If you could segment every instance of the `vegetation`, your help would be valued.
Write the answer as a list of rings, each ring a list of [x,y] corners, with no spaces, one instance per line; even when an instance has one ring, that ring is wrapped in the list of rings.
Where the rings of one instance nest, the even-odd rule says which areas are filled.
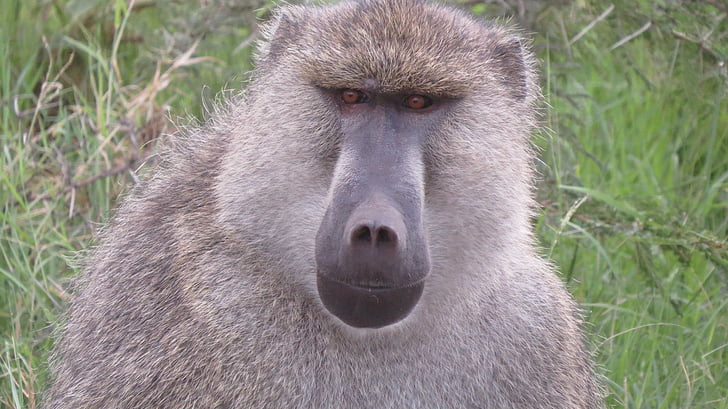
[[[542,155],[539,199],[545,210],[536,221],[545,253],[557,261],[564,279],[584,307],[590,339],[603,372],[610,408],[728,408],[728,48],[728,7],[718,1],[602,2],[583,0],[556,5],[552,2],[467,2],[478,14],[508,16],[535,33],[534,48],[543,62],[547,130],[535,139]],[[265,19],[273,4],[216,0],[202,2],[164,1],[36,0],[0,0],[0,199],[0,407],[35,408],[47,376],[44,365],[52,345],[52,329],[67,298],[74,262],[123,192],[137,179],[137,170],[154,162],[153,145],[191,117],[201,118],[223,88],[244,89],[245,72],[249,70],[255,18]]]

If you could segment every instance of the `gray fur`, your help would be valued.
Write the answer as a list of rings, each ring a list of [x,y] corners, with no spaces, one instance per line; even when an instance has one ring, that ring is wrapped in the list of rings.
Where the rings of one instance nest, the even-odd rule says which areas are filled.
[[[54,380],[44,399],[44,408],[379,408],[599,408],[601,399],[589,355],[585,350],[578,309],[548,262],[538,256],[531,229],[533,156],[528,137],[536,123],[539,94],[532,56],[515,34],[499,26],[487,26],[451,8],[408,0],[366,0],[319,7],[289,6],[279,11],[266,31],[253,80],[244,97],[235,99],[207,125],[191,132],[170,149],[154,176],[136,187],[101,237],[79,280],[52,363]],[[338,153],[336,110],[323,101],[319,88],[357,87],[365,78],[375,78],[386,93],[408,90],[452,97],[457,101],[440,128],[432,130],[423,160],[425,200],[423,217],[433,264],[421,300],[411,315],[401,322],[379,329],[351,329],[326,312],[316,294],[314,250],[316,234],[327,205]]]

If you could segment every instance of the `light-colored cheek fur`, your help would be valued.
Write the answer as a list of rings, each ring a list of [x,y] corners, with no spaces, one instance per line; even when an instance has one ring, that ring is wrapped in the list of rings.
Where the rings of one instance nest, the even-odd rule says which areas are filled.
[[[306,162],[292,163],[287,172],[273,171],[277,163],[267,160],[263,153],[255,149],[241,149],[226,158],[222,173],[219,177],[217,195],[220,201],[219,224],[228,228],[232,237],[240,241],[240,246],[247,249],[263,260],[271,274],[278,274],[308,287],[315,278],[314,248],[316,235],[327,205],[328,186],[325,181],[309,179],[311,175],[318,172],[306,169],[312,165]],[[256,172],[239,169],[238,163],[248,163],[259,166]],[[281,145],[280,150],[292,148]],[[239,186],[239,189],[230,189],[230,186]]]

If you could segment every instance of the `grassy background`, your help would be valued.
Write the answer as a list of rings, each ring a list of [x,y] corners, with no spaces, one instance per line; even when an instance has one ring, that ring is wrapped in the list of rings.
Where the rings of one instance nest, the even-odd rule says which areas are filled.
[[[534,33],[534,48],[543,62],[543,82],[549,109],[544,121],[549,129],[535,139],[542,151],[540,200],[545,210],[536,222],[545,252],[556,260],[574,295],[586,307],[589,337],[606,378],[610,408],[728,408],[728,73],[728,6],[718,1],[613,1],[580,0],[572,2],[472,1],[465,5],[478,14],[509,17]],[[152,146],[167,133],[174,132],[174,125],[206,114],[205,101],[214,100],[223,88],[241,89],[250,63],[250,41],[256,38],[255,19],[265,19],[273,5],[257,0],[238,2],[137,1],[131,8],[125,1],[75,0],[0,0],[0,204],[0,407],[35,408],[45,379],[44,362],[52,343],[52,324],[67,298],[65,287],[79,249],[87,245],[123,190],[133,183],[142,164],[153,161]]]

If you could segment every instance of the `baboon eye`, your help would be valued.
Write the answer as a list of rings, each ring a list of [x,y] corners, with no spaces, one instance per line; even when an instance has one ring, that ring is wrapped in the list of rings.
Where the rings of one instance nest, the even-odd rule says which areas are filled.
[[[368,102],[368,98],[365,93],[359,90],[353,89],[345,89],[341,91],[341,97],[342,101],[346,104],[359,104]]]
[[[420,95],[410,95],[405,98],[403,102],[403,105],[408,108],[417,110],[426,108],[432,105],[433,103],[432,99],[426,96]]]

